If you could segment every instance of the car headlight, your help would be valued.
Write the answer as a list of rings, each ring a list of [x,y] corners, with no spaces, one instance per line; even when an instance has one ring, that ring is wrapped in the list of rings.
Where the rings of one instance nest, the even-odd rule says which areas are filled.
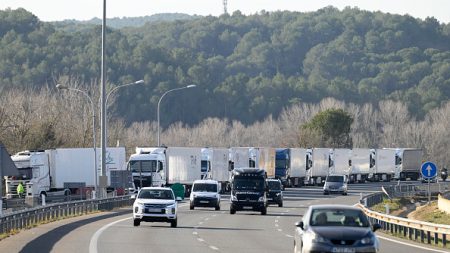
[[[366,236],[368,237],[363,237],[365,238],[361,239],[361,244],[365,245],[372,244],[373,244],[373,237],[371,236]]]
[[[144,208],[144,204],[140,202],[135,202],[134,207],[134,212],[137,213],[142,212],[142,211]]]
[[[175,214],[176,212],[176,204],[173,204],[166,206],[166,214]]]
[[[260,202],[264,202],[265,201],[265,197],[264,196],[260,196],[262,197],[259,197],[258,201]]]
[[[312,232],[308,232],[310,233],[305,233],[305,235],[307,239],[307,241],[310,241],[314,243],[325,243],[328,241],[323,237],[321,236],[316,233]]]

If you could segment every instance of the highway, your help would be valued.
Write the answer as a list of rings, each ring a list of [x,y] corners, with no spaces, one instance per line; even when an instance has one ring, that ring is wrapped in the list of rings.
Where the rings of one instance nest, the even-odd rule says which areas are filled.
[[[358,202],[361,192],[365,194],[376,191],[380,188],[381,183],[369,183],[358,185],[349,185],[349,196],[331,195],[323,195],[320,187],[310,187],[287,189],[284,193],[284,207],[270,206],[267,215],[263,216],[258,213],[250,212],[238,212],[234,215],[229,214],[228,196],[223,194],[222,199],[221,211],[215,211],[209,208],[198,208],[189,211],[188,201],[179,202],[178,228],[170,228],[170,223],[148,223],[142,222],[140,227],[132,227],[131,208],[122,209],[111,212],[94,214],[82,217],[78,217],[42,225],[15,235],[0,241],[0,252],[23,252],[27,253],[48,252],[87,252],[91,253],[102,252],[185,252],[228,252],[232,253],[245,252],[293,252],[294,223],[300,220],[308,206],[314,204],[347,204],[352,205]],[[408,241],[393,242],[400,240],[378,232],[381,244],[381,252],[411,253],[420,252],[448,252],[441,249],[413,243]]]

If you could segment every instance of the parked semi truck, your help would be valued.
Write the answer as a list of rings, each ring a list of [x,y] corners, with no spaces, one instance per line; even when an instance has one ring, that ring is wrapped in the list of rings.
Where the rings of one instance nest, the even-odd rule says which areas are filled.
[[[329,173],[329,169],[332,165],[332,161],[330,156],[331,150],[327,148],[313,148],[311,154],[312,166],[306,171],[305,184],[314,185],[322,185],[325,181],[326,177]]]
[[[93,189],[95,186],[94,151],[92,148],[62,148],[60,149],[54,149],[34,151],[22,151],[10,157],[20,172],[20,176],[8,177],[5,178],[6,184],[6,197],[11,198],[17,196],[16,188],[19,183],[25,186],[27,197],[38,197],[42,195],[69,195],[77,189],[84,188],[89,188]],[[106,171],[108,178],[107,186],[111,184],[111,171],[125,169],[125,148],[120,147],[106,149]],[[97,165],[100,165],[100,151],[98,148],[97,157]],[[99,170],[97,176],[102,175]]]
[[[372,166],[373,170],[372,171],[373,174],[372,181],[385,181],[389,182],[393,178],[395,170],[395,156],[396,152],[392,149],[373,149],[371,153]]]
[[[285,187],[291,187],[293,186],[298,187],[303,185],[305,180],[306,172],[311,166],[312,162],[310,154],[307,149],[297,148],[287,148],[283,149],[281,148],[276,150],[276,168],[275,172],[276,178],[280,179]]]
[[[406,148],[404,149],[396,149],[395,160],[395,169],[394,178],[398,180],[402,180],[403,181],[409,178],[411,180],[417,180],[420,178],[420,174],[421,164],[423,163],[422,159],[423,155],[423,149]]]
[[[373,176],[371,173],[371,167],[373,167],[373,162],[371,159],[371,151],[370,149],[362,148],[356,148],[352,150],[351,161],[351,169],[349,177],[349,182],[351,183],[360,182],[358,183],[363,183],[371,177]]]
[[[351,168],[350,164],[351,156],[351,150],[349,149],[333,149],[330,155],[332,161],[331,164],[329,174],[344,175],[348,177],[350,173],[350,168]]]
[[[137,187],[156,186],[170,186],[176,183],[184,185],[186,196],[188,196],[192,185],[195,180],[201,179],[202,172],[201,169],[201,148],[191,147],[170,147],[166,148],[136,148],[136,154],[131,155],[127,165],[128,169],[132,171],[133,179]]]
[[[264,169],[268,178],[275,178],[275,163],[276,157],[275,159],[276,153],[275,148],[265,147],[260,147],[258,148],[254,148],[252,149],[256,151],[256,167],[263,169]]]

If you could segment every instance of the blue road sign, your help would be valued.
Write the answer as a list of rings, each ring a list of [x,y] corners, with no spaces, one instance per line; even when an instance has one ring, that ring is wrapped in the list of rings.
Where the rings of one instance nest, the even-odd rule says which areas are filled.
[[[421,169],[421,173],[423,177],[423,178],[428,179],[434,178],[437,174],[437,168],[435,164],[431,162],[426,162],[422,164]]]

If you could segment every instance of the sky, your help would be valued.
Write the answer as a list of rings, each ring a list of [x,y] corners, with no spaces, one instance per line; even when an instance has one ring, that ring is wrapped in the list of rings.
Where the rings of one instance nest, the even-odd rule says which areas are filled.
[[[305,12],[313,11],[330,5],[342,9],[349,6],[371,11],[381,11],[386,13],[399,14],[408,14],[414,17],[424,19],[427,17],[434,17],[441,22],[446,23],[450,23],[450,0],[227,0],[228,12],[231,13],[238,10],[247,15],[256,13],[262,10],[269,11],[285,10]],[[223,14],[223,0],[107,0],[107,18],[122,17],[137,17],[150,15],[160,13],[184,13],[192,15],[196,14],[205,16],[210,15],[217,16]],[[40,20],[47,21],[59,21],[68,19],[87,20],[94,18],[94,17],[101,18],[103,14],[103,0],[0,0],[0,10],[4,10],[7,8],[16,9],[22,7],[36,15]]]

